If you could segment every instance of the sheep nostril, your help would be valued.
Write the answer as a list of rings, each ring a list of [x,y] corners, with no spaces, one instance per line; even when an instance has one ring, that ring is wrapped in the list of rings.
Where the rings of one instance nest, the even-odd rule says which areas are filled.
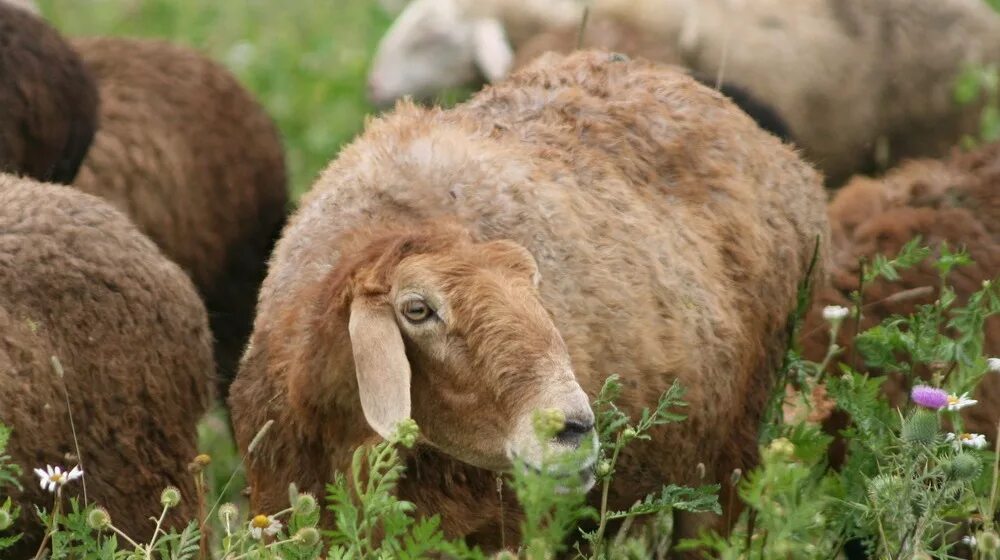
[[[585,436],[591,433],[594,428],[593,421],[589,420],[581,421],[579,420],[567,419],[562,430],[556,434],[555,439],[558,442],[566,445],[579,446]]]

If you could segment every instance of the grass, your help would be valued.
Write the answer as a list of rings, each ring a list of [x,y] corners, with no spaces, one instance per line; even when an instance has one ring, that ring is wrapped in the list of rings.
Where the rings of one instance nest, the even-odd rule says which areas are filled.
[[[365,100],[365,77],[372,52],[390,20],[374,0],[287,0],[280,2],[265,0],[39,0],[45,17],[68,36],[124,36],[161,38],[192,46],[226,65],[254,93],[277,122],[283,134],[294,197],[298,198],[310,185],[318,173],[362,127],[365,116],[375,110]]]

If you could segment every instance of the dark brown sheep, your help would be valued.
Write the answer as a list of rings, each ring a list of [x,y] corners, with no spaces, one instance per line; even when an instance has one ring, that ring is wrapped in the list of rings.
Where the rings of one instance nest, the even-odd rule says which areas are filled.
[[[53,27],[26,9],[0,1],[0,171],[32,177],[42,181],[64,183],[72,182],[91,143],[97,123],[98,102],[95,83],[75,52]]]
[[[14,429],[8,452],[24,470],[23,490],[12,495],[24,508],[18,529],[27,536],[11,555],[25,559],[43,534],[31,504],[51,509],[53,496],[41,490],[32,469],[47,464],[70,466],[82,462],[88,499],[107,508],[116,526],[138,539],[148,539],[154,529],[148,518],[159,513],[159,492],[169,484],[178,487],[185,498],[168,519],[172,524],[190,519],[196,510],[194,484],[185,467],[197,454],[196,424],[211,402],[213,367],[210,336],[204,307],[188,277],[123,215],[101,199],[69,189],[0,174],[0,421]],[[78,458],[65,398],[72,412],[81,454]],[[83,496],[80,482],[65,487],[69,494]],[[60,380],[52,360],[58,359],[65,373]]]
[[[451,110],[422,109],[404,101],[388,116],[374,121],[325,171],[283,234],[262,290],[255,330],[230,397],[236,437],[243,451],[267,420],[275,421],[247,461],[252,508],[266,512],[284,507],[289,482],[319,493],[335,469],[346,470],[353,450],[409,415],[421,426],[424,443],[408,460],[409,470],[398,492],[423,514],[441,513],[443,531],[489,547],[499,547],[504,526],[508,545],[516,544],[517,506],[499,504],[494,479],[517,456],[537,465],[539,452],[530,427],[531,410],[544,407],[562,409],[569,423],[554,443],[571,448],[590,435],[593,418],[588,403],[611,372],[623,377],[622,407],[634,416],[677,380],[687,388],[689,420],[652,431],[653,441],[626,448],[610,497],[611,508],[623,508],[665,483],[696,483],[701,462],[712,481],[729,481],[733,469],[753,467],[757,457],[757,428],[785,343],[785,325],[818,240],[826,237],[825,199],[818,174],[722,96],[675,69],[595,50],[562,56],[551,54]],[[677,534],[691,535],[699,523],[680,514]]]
[[[822,308],[828,305],[849,306],[849,294],[858,288],[859,261],[863,258],[869,261],[878,253],[893,257],[910,240],[920,234],[925,245],[936,247],[946,241],[952,248],[964,247],[976,264],[955,269],[949,279],[961,304],[987,280],[1000,278],[1000,145],[999,141],[969,153],[956,153],[946,160],[919,160],[908,162],[881,179],[857,178],[839,191],[829,206],[833,246],[833,262],[829,286],[819,293],[802,329],[803,352],[808,359],[820,361],[826,353],[829,341],[829,330],[822,317]],[[929,261],[902,273],[899,282],[876,281],[865,291],[862,329],[870,328],[892,315],[913,313],[918,305],[931,303],[939,297],[939,274]],[[962,410],[967,430],[986,434],[990,441],[996,441],[996,425],[1000,412],[1000,378],[988,375],[980,386],[977,396],[982,404]],[[988,355],[1000,356],[1000,317],[992,317],[986,324],[985,350]],[[864,368],[861,356],[849,348],[855,331],[849,326],[841,329],[837,342],[852,359],[852,366]],[[908,389],[890,380],[885,387],[891,399],[903,399]]]
[[[225,68],[191,49],[159,41],[113,38],[74,40],[74,45],[98,83],[101,101],[101,126],[74,186],[105,199],[123,211],[172,259],[188,272],[205,301],[215,341],[215,354],[223,392],[231,379],[251,328],[258,287],[266,271],[266,260],[286,218],[288,199],[283,149],[277,129],[265,111]]]

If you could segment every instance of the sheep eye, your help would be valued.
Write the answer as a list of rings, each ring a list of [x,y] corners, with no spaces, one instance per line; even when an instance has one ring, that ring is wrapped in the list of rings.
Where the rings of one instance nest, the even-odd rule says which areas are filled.
[[[415,324],[421,323],[432,317],[434,313],[432,309],[422,300],[414,299],[403,304],[402,313],[407,320]]]

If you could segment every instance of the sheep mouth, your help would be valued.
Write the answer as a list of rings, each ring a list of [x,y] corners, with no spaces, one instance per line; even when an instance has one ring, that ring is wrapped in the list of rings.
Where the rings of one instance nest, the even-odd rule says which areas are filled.
[[[546,469],[526,461],[521,461],[521,465],[535,475],[544,475],[553,478],[557,483],[555,491],[561,494],[577,491],[587,494],[596,484],[596,459],[589,458],[582,467],[576,470],[562,469],[553,466]]]

